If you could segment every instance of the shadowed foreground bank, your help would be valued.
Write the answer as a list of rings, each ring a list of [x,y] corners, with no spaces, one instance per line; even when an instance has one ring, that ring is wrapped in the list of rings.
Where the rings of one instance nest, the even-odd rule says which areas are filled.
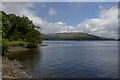
[[[12,60],[12,61],[7,58],[8,57],[3,57],[2,60],[2,74],[3,78],[8,78],[6,79],[13,78],[30,78],[30,76],[28,76],[28,74],[24,71],[22,66],[20,62],[16,60]],[[11,47],[9,51],[11,52],[6,54],[7,55],[8,54],[12,54],[12,52],[16,52],[30,50],[30,48],[20,47],[21,46],[17,46],[15,47]],[[48,45],[39,44],[38,47],[43,47]]]
[[[5,57],[3,57],[2,60],[2,77],[5,78],[30,78],[26,72],[24,72],[23,68],[19,61],[13,60],[15,61],[11,61],[9,60]]]

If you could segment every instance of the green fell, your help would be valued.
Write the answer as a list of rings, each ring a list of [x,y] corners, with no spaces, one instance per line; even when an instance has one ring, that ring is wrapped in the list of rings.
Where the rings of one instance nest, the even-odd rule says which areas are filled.
[[[80,41],[85,40],[116,40],[114,39],[106,38],[104,37],[100,37],[93,35],[85,33],[77,32],[72,32],[70,33],[58,33],[46,34],[42,34],[41,37],[45,40],[76,40]]]

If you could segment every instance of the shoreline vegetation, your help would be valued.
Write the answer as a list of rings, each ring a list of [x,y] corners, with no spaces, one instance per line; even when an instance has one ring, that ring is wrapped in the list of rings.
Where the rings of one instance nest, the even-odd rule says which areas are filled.
[[[5,53],[9,50],[11,46],[25,46],[27,48],[36,48],[37,46],[37,44],[41,44],[42,42],[42,38],[40,37],[41,33],[40,30],[39,32],[40,27],[34,25],[32,21],[30,20],[29,19],[29,18],[23,15],[21,18],[21,16],[17,16],[14,14],[6,14],[5,12],[1,11],[0,13],[1,13],[0,17],[2,17],[1,24],[2,24],[1,28],[2,26],[2,32],[1,30],[2,34],[2,55],[3,57]]]
[[[8,53],[6,54],[10,54],[14,52],[23,51],[30,50],[32,48],[27,48],[24,46],[11,46],[9,50],[7,51]],[[38,44],[38,47],[44,47],[49,45],[42,44]]]
[[[47,45],[42,44],[42,40],[73,40],[80,41],[93,40],[93,39],[97,40],[101,39],[101,38],[97,36],[91,35],[84,33],[71,33],[67,34],[67,33],[56,34],[42,35],[40,31],[40,27],[39,26],[35,26],[31,20],[29,20],[29,18],[23,15],[22,17],[14,14],[6,14],[5,12],[1,11],[0,12],[0,36],[2,36],[2,38],[0,38],[0,47],[2,44],[2,70],[3,78],[14,78],[12,79],[21,78],[30,78],[26,72],[24,71],[22,66],[19,61],[13,60],[15,61],[11,61],[4,55],[6,54],[10,54],[10,53],[24,50],[28,50],[33,48],[40,47],[49,46]],[[102,38],[102,40],[104,40],[107,38]],[[81,37],[82,35],[82,39]]]
[[[30,50],[32,48],[27,48],[23,46],[19,46],[13,47],[13,45],[10,49],[10,53],[15,52],[21,51]],[[49,45],[39,44],[38,43],[38,47],[44,47]]]
[[[18,16],[14,14],[6,14],[5,12],[1,11],[0,12],[0,36],[2,36],[2,38],[0,38],[0,45],[2,45],[2,78],[6,78],[7,79],[11,78],[15,79],[20,78],[30,78],[26,72],[24,71],[22,66],[19,61],[14,60],[14,61],[9,60],[5,55],[6,54],[10,54],[10,53],[24,50],[28,50],[33,48],[46,46],[47,45],[43,45],[41,44],[42,42],[42,38],[40,37],[41,33],[39,30],[40,30],[40,27],[39,26],[35,26],[31,20],[29,20],[29,18],[23,15],[24,16]],[[37,45],[40,44],[39,46]]]

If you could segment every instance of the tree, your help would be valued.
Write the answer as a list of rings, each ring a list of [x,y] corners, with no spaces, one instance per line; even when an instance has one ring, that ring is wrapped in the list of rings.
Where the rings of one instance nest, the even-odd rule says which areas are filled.
[[[6,13],[2,12],[1,11],[2,15],[2,25],[1,23],[2,29],[2,38],[6,38],[4,39],[8,38],[9,33],[10,29],[10,27],[8,21],[8,17]]]
[[[32,47],[37,47],[38,42],[40,44],[41,43],[41,39],[40,35],[41,33],[40,32],[36,30],[31,30],[33,31],[28,32],[25,37],[25,38],[27,41],[28,42],[32,44]]]
[[[16,28],[13,32],[13,33],[9,38],[10,41],[14,40],[17,41],[21,39],[21,38],[20,34],[21,36],[20,32],[16,31],[18,30]]]
[[[8,43],[7,42],[6,40],[13,41],[26,41],[30,43],[31,45],[32,43],[32,47],[36,47],[37,45],[37,44],[41,43],[41,36],[40,38],[41,33],[38,31],[36,30],[40,28],[39,26],[35,26],[31,20],[29,20],[29,18],[23,15],[22,17],[18,16],[17,16],[14,14],[6,14],[5,12],[1,11],[0,10],[1,15],[0,13],[0,18],[2,18],[0,21],[0,26],[3,26],[1,27],[0,28],[0,33],[2,33],[3,42],[4,46],[3,44],[3,52],[8,49],[7,46],[9,46],[4,44],[4,43]]]

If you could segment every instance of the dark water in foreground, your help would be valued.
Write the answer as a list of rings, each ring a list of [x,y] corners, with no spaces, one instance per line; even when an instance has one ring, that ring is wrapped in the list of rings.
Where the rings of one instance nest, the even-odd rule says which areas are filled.
[[[49,46],[44,47],[27,51],[17,52],[10,55],[8,56],[12,59],[16,59],[20,61],[25,69],[26,72],[31,76],[37,78],[117,78],[118,72],[118,42],[116,41],[44,41],[43,44],[48,44]]]

